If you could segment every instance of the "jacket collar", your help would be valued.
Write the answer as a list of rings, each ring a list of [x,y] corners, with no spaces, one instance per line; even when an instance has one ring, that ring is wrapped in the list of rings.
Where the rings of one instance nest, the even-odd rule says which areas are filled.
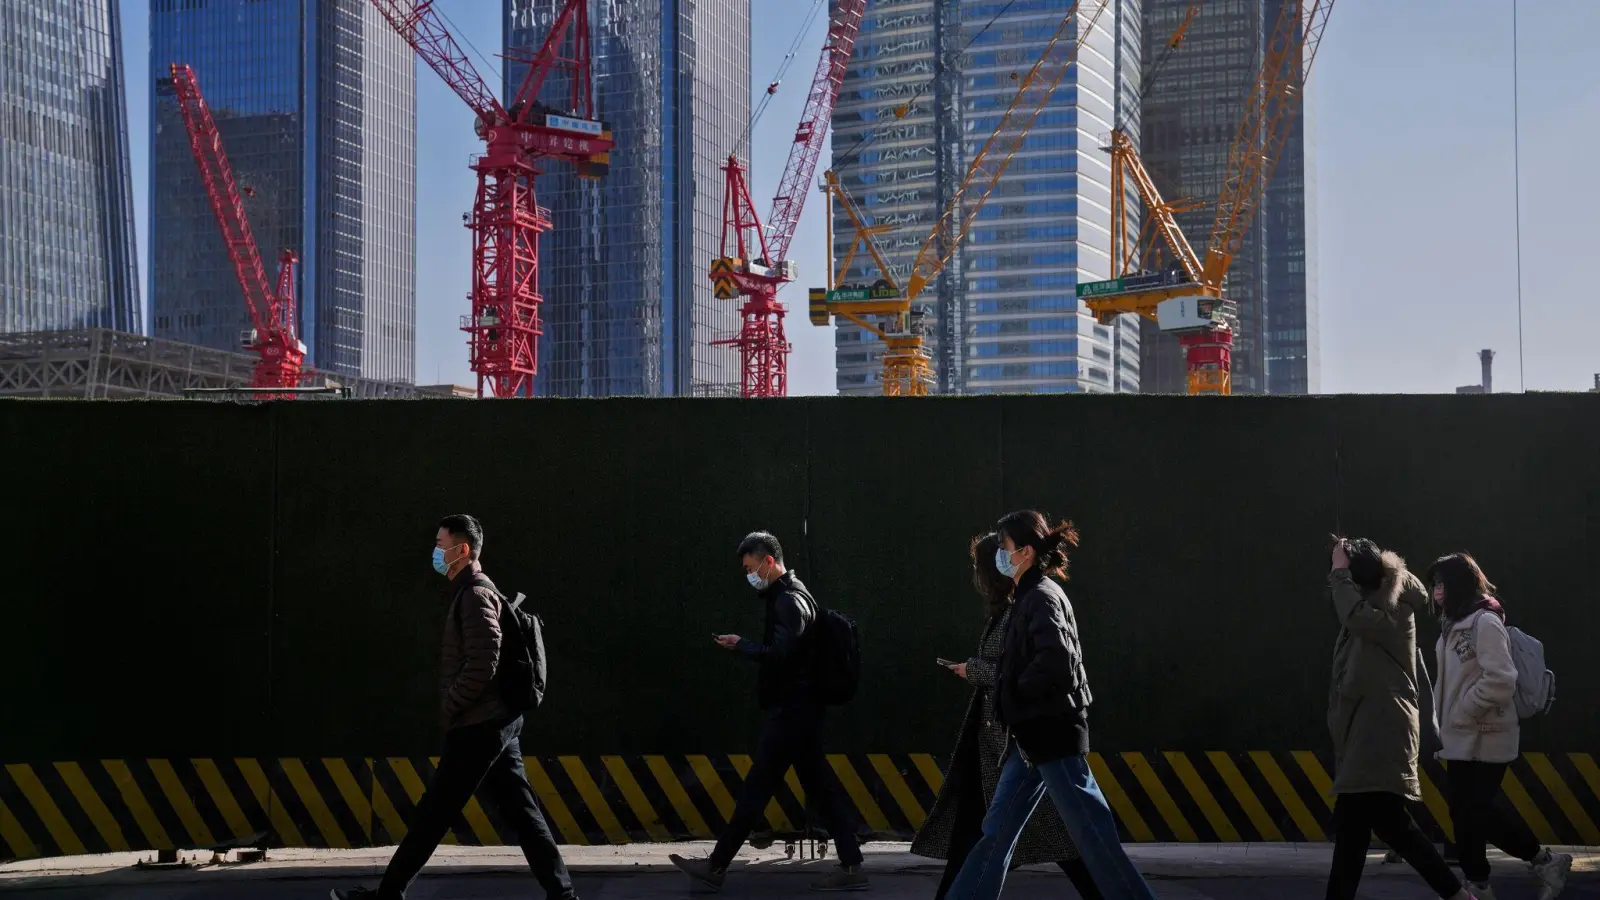
[[[764,600],[769,600],[792,588],[795,572],[791,569],[769,583],[767,587],[758,592],[758,596]]]
[[[1043,582],[1045,576],[1036,565],[1024,573],[1017,584],[1014,596],[1020,598]]]
[[[482,572],[481,562],[473,560],[450,579],[449,586],[452,594],[458,593],[466,586],[471,584]]]

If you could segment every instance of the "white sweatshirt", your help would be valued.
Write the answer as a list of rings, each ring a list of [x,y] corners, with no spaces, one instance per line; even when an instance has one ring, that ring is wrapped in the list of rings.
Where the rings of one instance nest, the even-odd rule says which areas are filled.
[[[1459,622],[1446,625],[1436,645],[1438,679],[1435,694],[1442,748],[1437,755],[1438,759],[1502,763],[1514,761],[1519,755],[1520,723],[1513,701],[1518,679],[1508,640],[1508,634],[1500,616],[1491,611],[1479,611]]]

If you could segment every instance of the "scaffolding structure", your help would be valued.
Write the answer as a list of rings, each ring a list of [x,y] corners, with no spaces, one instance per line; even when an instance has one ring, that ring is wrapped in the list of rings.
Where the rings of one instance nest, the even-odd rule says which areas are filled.
[[[0,397],[82,399],[183,399],[185,389],[248,388],[258,357],[107,329],[0,334]],[[357,399],[409,399],[429,395],[411,385],[327,374],[308,370],[300,385],[308,387],[347,387]]]

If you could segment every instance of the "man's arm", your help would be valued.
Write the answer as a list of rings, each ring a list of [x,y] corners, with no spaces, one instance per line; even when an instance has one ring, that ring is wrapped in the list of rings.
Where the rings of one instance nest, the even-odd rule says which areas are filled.
[[[785,663],[793,656],[806,627],[799,600],[793,594],[783,594],[774,600],[774,611],[776,620],[772,645],[767,645],[753,639],[745,638],[740,641],[737,647],[746,657],[756,661],[766,660]]]
[[[502,636],[498,614],[499,600],[488,589],[475,587],[462,596],[460,614],[463,664],[446,694],[445,709],[450,716],[457,715],[479,700],[492,682],[498,663],[502,641]]]

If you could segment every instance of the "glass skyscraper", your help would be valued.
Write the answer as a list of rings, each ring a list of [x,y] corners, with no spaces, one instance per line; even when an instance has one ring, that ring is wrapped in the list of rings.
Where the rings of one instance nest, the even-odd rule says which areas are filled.
[[[170,63],[191,64],[218,125],[270,278],[281,248],[300,253],[298,327],[308,351],[307,363],[322,371],[389,381],[413,381],[415,365],[416,125],[414,52],[366,0],[152,0],[150,76],[156,87],[151,109],[151,288],[153,335],[223,349],[237,350],[249,316],[200,180],[170,83]]]
[[[47,331],[99,328],[139,333],[141,323],[118,0],[10,0],[0,5],[0,332]]]
[[[1271,27],[1286,0],[1246,0],[1205,6],[1192,21],[1183,45],[1168,58],[1146,95],[1141,155],[1164,199],[1197,201],[1197,207],[1176,215],[1179,224],[1203,260],[1232,141],[1244,114],[1244,100],[1260,75],[1265,30]],[[1240,320],[1233,351],[1233,391],[1237,393],[1315,393],[1320,387],[1314,223],[1315,168],[1306,135],[1315,133],[1301,94],[1293,131],[1267,184],[1263,201],[1227,276],[1226,294],[1238,303]],[[1185,393],[1185,362],[1176,338],[1145,324],[1144,390],[1157,393]],[[1144,0],[1146,57],[1154,60],[1188,12],[1189,0]]]
[[[739,302],[715,300],[707,271],[720,246],[724,175],[720,168],[746,130],[750,115],[750,0],[610,0],[590,6],[595,114],[611,126],[616,143],[604,180],[580,180],[565,163],[552,163],[536,184],[538,204],[550,208],[553,228],[542,237],[540,256],[543,332],[535,390],[541,395],[562,396],[737,394],[740,377],[737,349],[711,343],[737,333]],[[527,69],[524,60],[541,45],[561,4],[558,0],[504,0],[506,56],[505,100],[514,95]],[[561,73],[552,73],[540,97],[550,104],[569,94]]]
[[[1077,63],[1067,72],[978,216],[962,249],[917,301],[927,310],[931,349],[941,393],[1137,392],[1140,383],[1138,326],[1128,317],[1100,326],[1074,296],[1077,282],[1110,278],[1110,161],[1100,147],[1116,122],[1138,135],[1141,36],[1140,0],[1110,0],[1096,21],[1100,0],[1084,0],[1062,42],[1074,42],[1093,21]],[[972,159],[999,123],[1025,75],[1072,6],[1072,0],[1030,0],[1014,3],[915,0],[870,4],[834,116],[834,165],[842,183],[876,224],[889,227],[878,239],[898,282],[904,286],[916,253],[953,197]],[[881,346],[873,336],[846,322],[837,328],[838,388],[844,394],[880,394]],[[836,212],[834,254],[842,256],[853,236],[847,216]],[[877,276],[867,259],[840,280],[871,283]]]

